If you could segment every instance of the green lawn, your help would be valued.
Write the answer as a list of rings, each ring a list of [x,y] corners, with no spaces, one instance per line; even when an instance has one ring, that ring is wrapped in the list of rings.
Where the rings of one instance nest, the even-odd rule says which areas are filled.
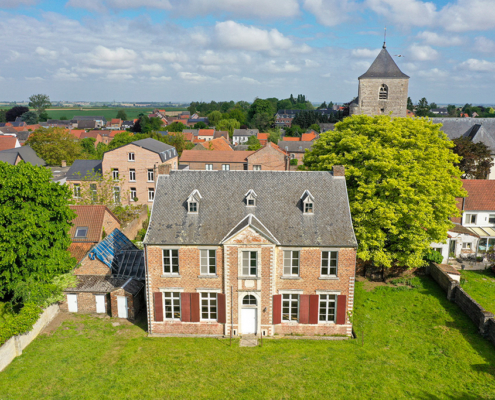
[[[228,340],[173,338],[148,338],[140,326],[112,326],[111,321],[81,315],[65,323],[49,336],[41,335],[0,376],[0,399],[157,399],[184,398],[287,399],[291,398],[320,399],[495,399],[495,348],[478,335],[474,326],[429,278],[416,279],[417,287],[378,287],[370,292],[365,291],[363,282],[357,283],[355,323],[358,339],[345,341],[265,340],[263,347],[239,348],[237,340],[231,348]]]
[[[461,278],[462,276],[461,287],[486,310],[495,313],[495,275],[488,270],[471,271],[461,270]]]
[[[138,118],[138,115],[142,113],[147,114],[155,108],[140,108],[142,107],[134,108],[100,108],[96,107],[94,110],[88,109],[80,110],[76,109],[72,109],[48,110],[47,113],[51,119],[60,119],[63,115],[69,119],[76,115],[89,116],[102,116],[109,120],[116,117],[119,110],[123,110],[126,112],[128,119],[133,119]],[[186,111],[186,108],[169,108],[168,111]]]

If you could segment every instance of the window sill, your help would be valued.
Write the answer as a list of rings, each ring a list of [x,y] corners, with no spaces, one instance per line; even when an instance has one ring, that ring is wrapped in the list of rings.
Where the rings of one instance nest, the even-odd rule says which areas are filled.
[[[255,276],[238,276],[238,279],[247,280],[261,280],[261,277]]]
[[[339,280],[339,277],[335,276],[321,276],[317,279],[322,280]]]
[[[181,278],[182,276],[178,274],[163,274],[162,273],[161,278]]]
[[[282,319],[281,323],[285,325],[297,325],[300,323],[297,321],[283,321]]]
[[[129,180],[129,183],[134,183],[137,181],[135,180]]]
[[[154,183],[154,180],[149,181],[151,180],[146,181],[149,183]]]
[[[217,275],[199,275],[198,278],[211,279],[219,278],[219,276]]]
[[[302,278],[298,276],[281,276],[280,279],[289,280],[301,280]]]

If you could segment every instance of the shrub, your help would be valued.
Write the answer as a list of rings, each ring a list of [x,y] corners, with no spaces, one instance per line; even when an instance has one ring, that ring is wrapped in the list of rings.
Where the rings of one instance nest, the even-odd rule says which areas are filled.
[[[435,250],[431,249],[426,253],[425,257],[424,255],[424,260],[431,262],[437,263],[438,264],[442,263],[443,259],[443,258],[442,254]]]
[[[26,303],[18,314],[12,313],[7,313],[3,314],[3,320],[0,326],[0,345],[1,345],[10,338],[17,335],[25,333],[31,330],[34,324],[38,319],[39,315],[41,312],[41,307],[33,303]]]
[[[298,160],[296,159],[291,159],[290,161],[290,165],[298,165]]]

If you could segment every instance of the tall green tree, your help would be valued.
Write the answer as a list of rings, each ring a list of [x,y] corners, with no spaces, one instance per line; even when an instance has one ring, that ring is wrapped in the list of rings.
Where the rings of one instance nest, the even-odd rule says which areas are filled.
[[[257,98],[253,103],[250,108],[248,112],[248,119],[251,120],[258,114],[265,114],[271,117],[272,116],[274,115],[276,111],[273,107],[271,102],[270,101]]]
[[[51,104],[49,96],[44,94],[37,94],[29,97],[30,102],[29,103],[29,107],[30,107],[36,110],[36,114],[37,113],[39,117],[47,108],[51,106]]]
[[[248,146],[248,150],[253,151],[255,151],[261,148],[261,145],[259,141],[255,135],[253,135],[249,137],[246,143],[249,147]]]
[[[219,111],[214,111],[209,114],[208,115],[208,119],[210,126],[216,126],[216,125],[222,118],[222,113]]]
[[[117,112],[116,118],[119,119],[124,120],[122,121],[128,120],[128,117],[126,112],[124,112],[126,111],[122,109]]]
[[[15,166],[0,161],[0,233],[0,298],[19,298],[23,302],[36,300],[37,302],[47,299],[40,298],[51,294],[49,289],[56,277],[70,271],[76,264],[67,249],[71,242],[68,232],[75,214],[69,207],[69,201],[72,196],[68,186],[51,182],[51,172],[47,169],[22,162]]]
[[[410,97],[408,97],[407,100],[407,109],[412,112],[414,111],[414,105]]]
[[[331,170],[334,165],[344,165],[352,218],[359,245],[358,257],[377,266],[390,267],[394,265],[420,267],[425,263],[423,259],[432,242],[444,242],[451,227],[450,217],[459,215],[456,205],[456,197],[462,197],[466,194],[459,178],[462,173],[455,165],[460,158],[451,151],[454,145],[440,129],[441,125],[427,120],[381,116],[372,117],[360,115],[350,117],[335,125],[335,130],[323,133],[303,159],[305,166],[311,170]]]
[[[454,105],[449,105],[448,104],[447,109],[449,116],[454,117],[458,116],[458,111],[456,106]]]
[[[234,132],[234,129],[239,129],[241,124],[238,120],[234,119],[223,119],[218,122],[216,126],[216,130],[221,131],[227,131],[229,132],[229,136],[232,137]]]
[[[25,112],[27,113],[22,114],[21,119],[29,125],[37,124],[38,122],[38,115],[37,113],[32,111]]]
[[[491,168],[493,165],[490,149],[483,143],[473,143],[469,138],[461,137],[453,140],[454,145],[453,152],[460,156],[460,161],[456,164],[463,173],[463,178],[470,179],[487,179]]]
[[[30,111],[28,107],[20,106],[14,106],[14,107],[7,111],[6,114],[6,121],[8,122],[12,122],[16,120],[16,118],[21,116],[25,113]]]
[[[183,130],[188,128],[187,126],[180,122],[174,122],[164,127],[164,131],[165,130],[169,132],[182,132]]]
[[[422,117],[428,116],[430,109],[427,99],[424,96],[418,103],[418,104],[416,107],[416,115]]]
[[[61,165],[61,161],[65,160],[67,165],[71,165],[82,153],[82,148],[78,140],[67,131],[65,129],[55,127],[53,128],[40,128],[34,131],[28,138],[27,143],[31,146],[38,156],[45,160],[48,165]]]

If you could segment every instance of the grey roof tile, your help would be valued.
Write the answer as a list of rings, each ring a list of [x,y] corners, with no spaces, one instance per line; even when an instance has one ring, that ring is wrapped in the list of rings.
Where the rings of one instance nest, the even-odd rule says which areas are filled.
[[[35,152],[29,145],[26,145],[21,147],[0,151],[0,161],[10,162],[6,160],[11,160],[12,156],[6,154],[11,154],[13,153],[17,155],[13,158],[15,162],[18,153],[22,160],[33,165],[40,166],[45,166],[46,162],[38,156]]]
[[[368,78],[376,78],[399,79],[409,79],[409,77],[401,71],[384,46],[368,70],[365,74],[361,75],[358,79]]]
[[[74,180],[78,181],[85,180],[86,177],[90,178],[94,176],[94,174],[102,174],[102,160],[75,160],[67,173],[67,180],[70,181]]]

